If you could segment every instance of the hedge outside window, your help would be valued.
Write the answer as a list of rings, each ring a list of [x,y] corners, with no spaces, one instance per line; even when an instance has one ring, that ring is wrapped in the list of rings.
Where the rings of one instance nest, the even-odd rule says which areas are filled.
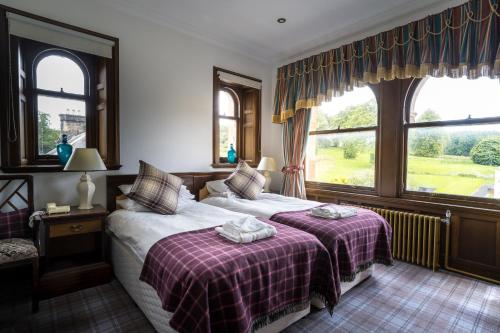
[[[312,109],[310,130],[306,158],[306,180],[312,182],[371,188],[375,188],[376,148],[378,117],[378,106],[376,97],[372,89],[367,86],[362,88],[356,88],[340,97],[336,97],[330,102],[323,103],[320,107]]]
[[[500,113],[499,109],[500,93],[500,84],[498,80],[483,77],[475,80],[464,78],[454,79],[445,77],[441,78],[428,77],[420,81],[414,81],[410,100],[406,111],[405,130],[407,145],[405,190],[409,192],[423,192],[433,194],[442,194],[484,198],[500,198]]]

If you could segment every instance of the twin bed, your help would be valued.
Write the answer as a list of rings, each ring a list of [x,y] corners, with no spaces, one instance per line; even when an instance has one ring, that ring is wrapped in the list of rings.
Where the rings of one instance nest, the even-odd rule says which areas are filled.
[[[366,261],[360,253],[367,250],[369,243],[365,240],[358,241],[355,245],[357,253],[348,255],[358,257],[352,274],[347,277],[341,271],[344,259],[341,255],[331,258],[340,249],[314,235],[314,231],[306,232],[290,225],[285,217],[284,221],[279,221],[281,212],[302,213],[322,203],[283,197],[278,195],[263,193],[258,200],[249,200],[219,196],[207,197],[206,182],[227,176],[219,173],[208,174],[179,174],[186,186],[201,202],[183,198],[175,215],[162,215],[151,212],[116,209],[116,199],[121,193],[117,186],[134,183],[135,176],[107,176],[108,209],[113,212],[108,219],[108,229],[111,240],[111,254],[115,275],[158,332],[203,332],[227,330],[238,332],[279,332],[309,313],[311,304],[320,307],[326,306],[332,311],[340,296],[372,274],[375,261],[390,264],[390,245],[385,249],[384,242],[390,242],[390,229],[384,229],[386,223],[375,214],[374,218],[383,226],[375,237],[384,253],[374,254],[377,260]],[[248,244],[234,244],[217,235],[213,229],[229,220],[240,218],[245,214],[265,218],[279,230],[277,236]],[[362,265],[356,265],[359,260],[363,261]]]

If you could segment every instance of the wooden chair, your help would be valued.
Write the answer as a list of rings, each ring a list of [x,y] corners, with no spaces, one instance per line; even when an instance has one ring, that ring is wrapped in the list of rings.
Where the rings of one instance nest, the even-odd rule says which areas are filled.
[[[38,224],[36,220],[32,228],[28,227],[29,216],[34,212],[33,193],[33,180],[32,176],[26,175],[0,175],[0,270],[25,265],[32,265],[32,283],[33,287],[32,292],[32,312],[38,311],[39,259],[39,251],[37,238],[38,232]]]

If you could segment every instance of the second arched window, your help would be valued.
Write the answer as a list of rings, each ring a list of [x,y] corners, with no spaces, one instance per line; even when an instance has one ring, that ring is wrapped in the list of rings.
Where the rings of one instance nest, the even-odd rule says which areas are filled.
[[[369,188],[375,188],[376,150],[378,119],[378,106],[375,94],[371,88],[367,86],[362,88],[356,88],[352,91],[346,92],[342,97],[335,97],[329,102],[323,103],[320,107],[312,109],[310,130],[306,156],[306,180],[310,182],[331,184],[339,186]]]

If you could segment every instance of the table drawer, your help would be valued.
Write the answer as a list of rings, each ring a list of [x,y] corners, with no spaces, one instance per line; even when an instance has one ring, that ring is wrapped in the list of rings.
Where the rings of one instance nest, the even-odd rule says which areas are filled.
[[[100,232],[102,229],[102,225],[101,220],[88,220],[86,221],[75,222],[53,225],[50,226],[50,232],[49,234],[50,238],[62,237],[72,235],[82,234],[94,232]]]

